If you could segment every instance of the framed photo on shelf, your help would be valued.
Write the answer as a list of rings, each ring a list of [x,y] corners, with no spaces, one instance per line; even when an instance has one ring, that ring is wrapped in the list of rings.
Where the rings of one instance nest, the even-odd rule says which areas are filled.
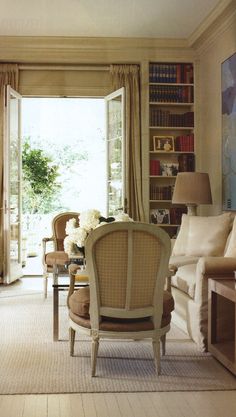
[[[170,213],[169,209],[154,209],[150,210],[150,219],[151,223],[156,224],[170,224]]]
[[[153,147],[154,151],[165,152],[169,152],[174,151],[174,137],[172,136],[153,136]]]
[[[177,176],[177,174],[179,170],[179,164],[177,163],[161,163],[161,167],[160,165],[161,171],[161,175],[164,176]]]

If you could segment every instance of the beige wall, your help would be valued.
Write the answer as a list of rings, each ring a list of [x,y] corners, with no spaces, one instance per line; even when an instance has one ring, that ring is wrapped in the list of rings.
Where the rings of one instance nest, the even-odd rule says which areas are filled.
[[[236,16],[232,17],[229,20],[224,22],[223,26],[217,29],[211,37],[206,39],[197,51],[199,63],[199,76],[198,107],[198,169],[209,173],[211,183],[213,198],[213,206],[201,207],[201,214],[217,214],[222,211],[221,200],[222,202],[221,171],[221,65],[223,61],[236,52]]]

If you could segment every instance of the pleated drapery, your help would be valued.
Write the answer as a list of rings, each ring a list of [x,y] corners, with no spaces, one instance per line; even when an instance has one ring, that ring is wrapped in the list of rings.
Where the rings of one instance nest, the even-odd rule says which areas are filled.
[[[125,87],[125,107],[126,119],[125,123],[126,141],[126,164],[125,168],[126,174],[126,187],[127,209],[129,216],[138,221],[144,221],[144,214],[142,194],[142,168],[141,145],[140,106],[140,73],[138,65],[125,65],[111,65],[110,70],[112,82],[112,86],[114,90]]]
[[[17,90],[18,88],[19,73],[17,64],[0,64],[0,156],[1,154],[0,161],[0,273],[2,276],[3,268],[3,208],[4,204],[3,199],[3,170],[5,161],[3,159],[3,145],[4,131],[3,133],[4,125],[4,102],[5,86],[10,85],[13,89]]]

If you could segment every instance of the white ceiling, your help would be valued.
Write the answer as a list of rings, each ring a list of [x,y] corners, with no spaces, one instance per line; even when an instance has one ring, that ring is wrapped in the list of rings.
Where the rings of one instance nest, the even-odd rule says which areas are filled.
[[[0,0],[0,36],[70,36],[103,37],[129,37],[164,38],[188,38],[199,26],[214,8],[226,0],[109,0]]]

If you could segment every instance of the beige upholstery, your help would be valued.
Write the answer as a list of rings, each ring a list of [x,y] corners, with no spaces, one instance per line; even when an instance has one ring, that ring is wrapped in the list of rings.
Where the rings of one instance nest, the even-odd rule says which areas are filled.
[[[171,313],[174,307],[174,302],[170,293],[164,291],[165,279],[168,274],[168,264],[170,253],[170,238],[162,229],[148,224],[133,222],[115,222],[99,227],[91,232],[86,242],[86,260],[89,276],[90,288],[80,289],[73,294],[70,288],[70,294],[68,302],[69,310],[71,356],[74,352],[75,331],[86,331],[92,338],[92,349],[91,353],[92,365],[92,377],[96,371],[96,364],[99,340],[103,337],[108,338],[135,339],[152,338],[154,355],[157,372],[160,372],[160,338],[162,341],[163,353],[165,349],[165,336],[170,327]]]
[[[43,266],[44,270],[43,274],[44,280],[44,297],[47,298],[47,290],[48,274],[51,273],[53,274],[53,282],[56,283],[58,278],[58,274],[68,274],[68,272],[64,265],[69,261],[68,255],[64,252],[64,240],[66,235],[65,230],[67,221],[72,218],[78,219],[79,213],[75,212],[66,212],[57,215],[52,222],[52,237],[43,239]],[[47,253],[47,243],[53,241],[54,251]]]
[[[236,257],[229,257],[230,253],[236,253],[236,248],[233,243],[236,242],[236,225],[231,232],[232,224],[232,215],[229,213],[218,216],[206,217],[199,217],[197,221],[185,218],[183,224],[184,231],[180,235],[181,244],[177,243],[177,253],[183,252],[183,238],[184,236],[186,247],[185,254],[176,256],[173,254],[170,259],[170,263],[178,268],[176,273],[171,278],[172,293],[175,301],[175,310],[173,313],[173,321],[180,327],[189,334],[192,339],[196,342],[200,350],[207,351],[208,301],[208,278],[211,277],[215,278],[224,276],[233,277],[236,269]],[[189,239],[193,238],[190,229],[190,223],[196,228],[195,239],[198,234],[198,239],[192,245],[200,257],[189,256],[188,244]],[[209,252],[219,256],[203,256]],[[215,230],[211,232],[210,227]],[[234,226],[236,222],[234,219]]]

